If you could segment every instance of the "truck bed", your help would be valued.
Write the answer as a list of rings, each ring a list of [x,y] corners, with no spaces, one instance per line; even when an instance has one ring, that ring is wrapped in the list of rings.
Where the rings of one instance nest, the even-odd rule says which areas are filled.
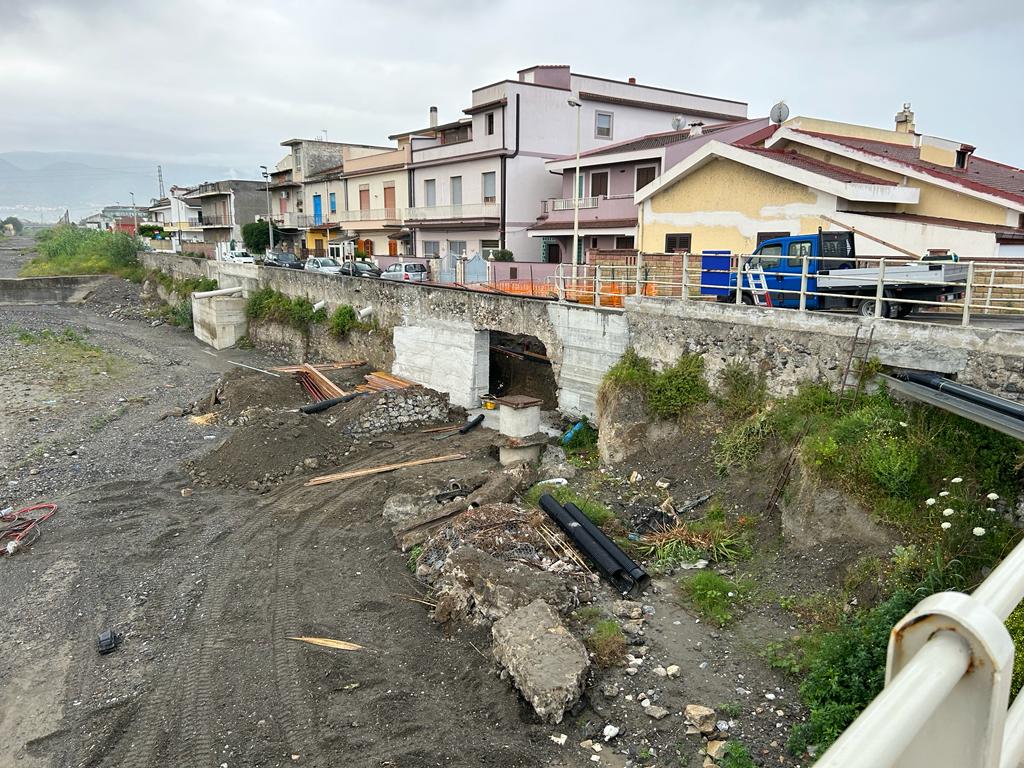
[[[915,284],[922,285],[958,282],[966,283],[968,272],[967,264],[913,264],[886,266],[884,280],[885,285],[896,285]],[[827,273],[820,272],[816,275],[818,289],[825,288],[840,290],[854,288],[863,288],[877,285],[880,269],[874,267],[868,268],[833,270]]]

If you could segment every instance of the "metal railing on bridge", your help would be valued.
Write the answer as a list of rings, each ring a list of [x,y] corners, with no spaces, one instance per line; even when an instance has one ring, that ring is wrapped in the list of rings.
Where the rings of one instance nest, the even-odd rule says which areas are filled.
[[[766,309],[803,312],[825,308],[850,310],[868,318],[901,319],[926,311],[932,314],[919,320],[958,322],[966,327],[986,316],[1021,315],[1024,322],[1024,264],[1003,260],[960,259],[928,260],[882,257],[859,257],[850,260],[837,257],[802,257],[762,260],[746,255],[714,254],[709,266],[704,254],[639,254],[635,259],[609,264],[562,265],[551,280],[553,291],[561,300],[620,310],[628,297],[726,302],[741,305],[758,305]]]

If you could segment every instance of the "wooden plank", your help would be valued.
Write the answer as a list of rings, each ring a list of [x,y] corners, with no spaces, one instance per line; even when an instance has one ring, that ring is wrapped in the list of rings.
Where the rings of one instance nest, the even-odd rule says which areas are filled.
[[[441,456],[409,461],[396,464],[386,465],[326,475],[314,478],[306,482],[304,486],[313,486],[333,482],[339,480],[355,478],[389,472],[404,468],[459,460],[467,458],[466,454],[450,454]]]
[[[349,361],[339,361],[331,363],[321,364],[314,364],[311,366],[321,371],[338,370],[363,366],[367,362],[363,360],[351,360]],[[277,372],[294,373],[304,370],[307,364],[294,365],[273,367],[269,369]]]
[[[322,373],[312,366],[307,364],[304,368],[302,372],[312,380],[317,388],[326,396],[325,399],[342,396],[346,394],[343,390],[332,382]]]

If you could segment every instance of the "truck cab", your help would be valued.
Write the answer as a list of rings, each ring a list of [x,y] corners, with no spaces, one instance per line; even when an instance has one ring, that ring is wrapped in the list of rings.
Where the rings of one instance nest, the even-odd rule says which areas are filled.
[[[763,272],[765,286],[771,298],[772,305],[778,307],[799,307],[799,294],[804,261],[807,262],[807,291],[817,291],[817,275],[827,275],[836,270],[856,268],[854,233],[846,231],[834,232],[819,231],[813,234],[768,239],[761,243],[747,262],[749,268]],[[814,309],[816,297],[810,296],[808,300],[808,308]],[[748,274],[744,280],[744,288],[748,287],[750,278]],[[731,287],[736,286],[733,278]]]

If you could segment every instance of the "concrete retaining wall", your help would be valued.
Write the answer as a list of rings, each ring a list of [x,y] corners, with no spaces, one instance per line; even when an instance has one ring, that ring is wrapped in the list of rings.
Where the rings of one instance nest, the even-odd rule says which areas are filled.
[[[87,275],[82,276],[29,277],[25,278],[10,278],[0,279],[0,305],[81,303],[102,284],[114,278],[108,275]]]

